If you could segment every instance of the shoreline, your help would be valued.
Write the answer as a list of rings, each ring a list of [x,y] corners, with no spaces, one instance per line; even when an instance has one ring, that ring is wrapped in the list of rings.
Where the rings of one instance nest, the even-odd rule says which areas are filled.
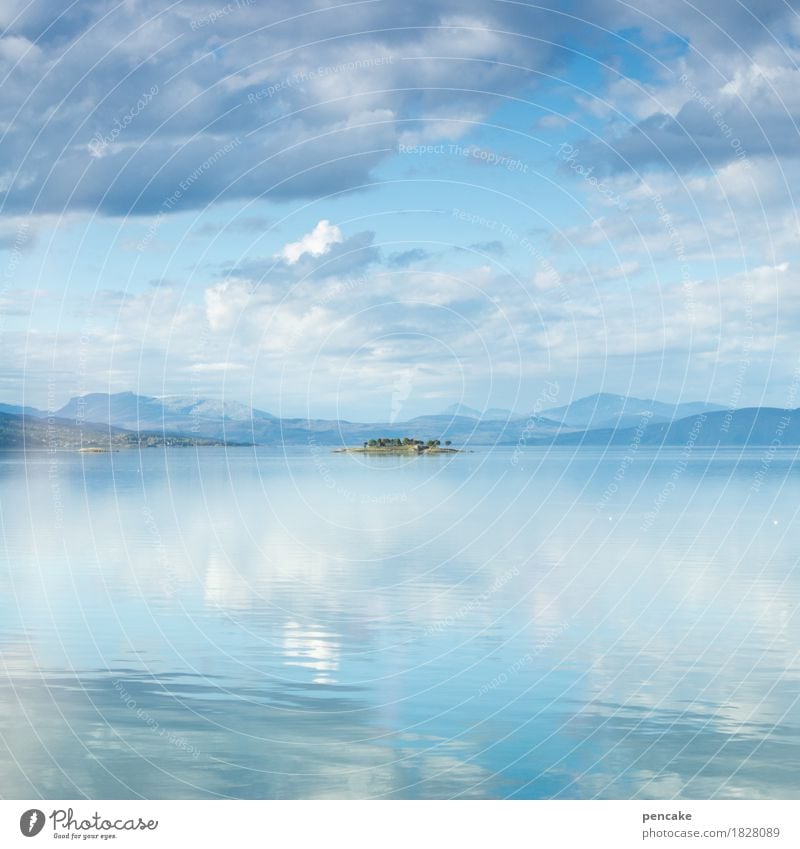
[[[333,449],[333,453],[354,453],[384,455],[418,456],[430,454],[448,454],[463,453],[460,449],[445,447],[437,447],[411,446],[405,447],[393,446],[391,447],[348,447]]]

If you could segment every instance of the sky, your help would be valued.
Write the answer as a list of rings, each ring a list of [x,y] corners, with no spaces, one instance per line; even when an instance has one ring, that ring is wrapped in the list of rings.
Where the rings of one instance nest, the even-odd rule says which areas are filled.
[[[800,406],[799,225],[793,190],[800,182],[800,18],[795,0],[589,0],[533,3],[489,0],[361,0],[357,2],[82,0],[71,5],[3,0],[0,20],[0,401],[57,409],[75,394],[119,391],[236,400],[281,415],[387,421],[441,411],[453,403],[531,413],[600,391],[671,401],[707,400],[727,406]]]

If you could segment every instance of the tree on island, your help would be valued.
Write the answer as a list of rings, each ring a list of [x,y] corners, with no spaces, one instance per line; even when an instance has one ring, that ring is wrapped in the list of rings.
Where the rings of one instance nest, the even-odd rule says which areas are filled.
[[[439,449],[443,442],[438,439],[430,439],[425,441],[410,437],[376,437],[363,442],[361,450],[383,450],[387,451],[398,450],[413,450],[417,453]],[[449,447],[452,443],[448,439],[445,444]]]

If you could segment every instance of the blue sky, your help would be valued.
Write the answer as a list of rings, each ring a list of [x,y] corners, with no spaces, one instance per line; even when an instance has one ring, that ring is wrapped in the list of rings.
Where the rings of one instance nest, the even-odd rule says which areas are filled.
[[[51,3],[11,1],[0,10],[0,274],[0,399],[56,408],[79,392],[127,390],[233,399],[281,414],[376,419],[436,412],[455,402],[529,412],[558,385],[557,405],[596,391],[734,405],[798,406],[800,289],[797,278],[797,217],[800,19],[794,2],[603,0],[531,4],[506,2],[344,3],[82,2],[55,11]]]

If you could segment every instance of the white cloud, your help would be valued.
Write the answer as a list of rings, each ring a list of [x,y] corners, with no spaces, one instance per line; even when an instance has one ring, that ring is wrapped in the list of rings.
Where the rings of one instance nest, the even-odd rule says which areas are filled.
[[[343,242],[343,237],[341,231],[336,225],[332,225],[328,220],[321,220],[310,233],[303,236],[300,240],[286,244],[276,256],[291,265],[295,264],[303,256],[308,254],[314,257],[318,257],[328,253],[333,245]]]
[[[246,310],[253,302],[249,284],[242,281],[226,281],[213,285],[206,289],[204,295],[206,317],[211,330],[215,332],[234,330]]]

